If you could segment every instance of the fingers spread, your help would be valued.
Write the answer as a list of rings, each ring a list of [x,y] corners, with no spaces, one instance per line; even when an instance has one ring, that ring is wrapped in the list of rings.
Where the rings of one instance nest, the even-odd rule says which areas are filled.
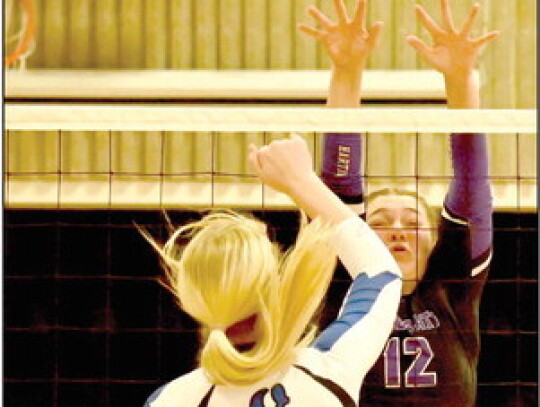
[[[338,21],[343,24],[348,22],[348,19],[346,7],[343,1],[344,0],[334,0],[334,5],[336,9],[338,18]]]
[[[297,26],[299,30],[307,34],[316,38],[316,39],[320,39],[324,36],[324,32],[302,23],[301,23],[297,25]]]
[[[455,32],[454,24],[449,2],[448,0],[441,0],[441,9],[443,26],[447,31],[451,32]]]
[[[358,28],[361,29],[365,29],[366,12],[367,10],[366,1],[364,0],[358,0],[357,2],[355,15],[353,19],[353,25]]]
[[[368,42],[369,42],[371,46],[375,46],[377,43],[381,33],[384,25],[382,21],[378,21],[373,24],[368,30],[369,34]]]
[[[433,37],[437,36],[443,33],[443,32],[440,28],[435,22],[428,14],[422,6],[416,4],[415,9],[418,18],[423,26],[430,32]]]
[[[469,14],[469,15],[460,32],[460,35],[464,37],[468,37],[470,34],[473,28],[480,10],[480,5],[479,3],[475,3]]]
[[[489,42],[495,39],[500,35],[500,31],[495,31],[488,33],[472,41],[475,45],[479,47],[484,45]]]
[[[419,54],[424,55],[428,54],[431,50],[431,49],[427,44],[417,37],[411,35],[406,38],[407,41]]]
[[[327,28],[331,26],[332,24],[331,20],[328,19],[318,8],[314,6],[310,6],[308,9],[308,12],[323,26]]]

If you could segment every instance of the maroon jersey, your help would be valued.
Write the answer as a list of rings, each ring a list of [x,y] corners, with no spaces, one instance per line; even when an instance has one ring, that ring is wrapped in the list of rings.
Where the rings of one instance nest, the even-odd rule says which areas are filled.
[[[360,406],[433,407],[470,407],[475,405],[476,393],[476,369],[480,350],[478,310],[480,298],[490,261],[492,240],[492,203],[488,171],[487,139],[484,134],[456,134],[449,136],[454,174],[444,202],[438,242],[428,261],[425,275],[412,294],[402,298],[394,328],[383,352],[364,380],[360,400]],[[362,139],[357,135],[331,133],[325,136],[322,178],[328,186],[349,204],[357,204],[359,213],[363,213],[363,184],[358,163],[362,157]]]
[[[428,261],[426,274],[413,293],[402,298],[393,331],[382,354],[365,378],[360,397],[360,406],[439,407],[468,407],[476,405],[476,373],[480,347],[479,322],[478,318],[479,302],[490,262],[491,248],[476,258],[471,259],[470,230],[467,222],[449,213],[447,208],[443,213],[439,229],[439,239]]]

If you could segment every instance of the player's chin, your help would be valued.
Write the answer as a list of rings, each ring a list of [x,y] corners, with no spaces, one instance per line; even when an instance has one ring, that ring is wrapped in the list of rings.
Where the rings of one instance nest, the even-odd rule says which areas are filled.
[[[412,269],[412,268],[416,269],[417,265],[417,259],[415,255],[410,251],[391,251],[394,258],[402,270],[403,274],[405,271],[405,269]]]
[[[403,282],[402,289],[402,295],[408,295],[413,293],[418,283],[416,280],[406,280],[406,278]]]
[[[401,270],[404,280],[412,280],[417,281],[419,278],[419,271],[417,265],[416,259],[410,260],[411,259],[406,260],[402,260],[396,259],[396,261]]]
[[[400,260],[405,261],[410,261],[414,260],[414,256],[412,252],[408,250],[391,250],[391,252],[394,257],[398,262]]]

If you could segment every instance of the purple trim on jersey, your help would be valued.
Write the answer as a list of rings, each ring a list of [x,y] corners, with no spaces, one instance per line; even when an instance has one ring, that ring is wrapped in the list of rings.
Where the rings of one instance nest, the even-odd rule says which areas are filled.
[[[454,176],[445,200],[445,205],[450,213],[468,221],[471,231],[471,257],[474,259],[484,253],[490,248],[492,241],[492,201],[488,171],[488,165],[487,142],[485,134],[451,134],[451,147]]]
[[[356,133],[347,134],[345,133],[328,133],[324,135],[323,162],[321,176],[326,185],[335,193],[342,198],[348,198],[348,201],[354,200],[350,203],[360,203],[362,199],[363,186],[360,171],[360,166],[362,151],[362,147],[360,134]]]
[[[385,286],[399,277],[396,274],[386,271],[371,277],[366,274],[360,274],[354,281],[351,286],[350,291],[345,300],[344,305],[339,317],[334,321],[317,337],[312,346],[319,350],[324,352],[330,350],[335,343],[353,326],[366,316],[370,311],[382,290]]]

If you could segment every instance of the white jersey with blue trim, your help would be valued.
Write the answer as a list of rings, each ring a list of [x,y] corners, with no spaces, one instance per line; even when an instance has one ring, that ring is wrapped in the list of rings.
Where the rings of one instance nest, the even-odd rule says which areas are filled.
[[[338,255],[353,279],[339,315],[316,339],[311,347],[300,350],[295,364],[258,382],[248,386],[214,385],[207,377],[201,367],[174,380],[157,390],[148,400],[146,406],[155,407],[174,407],[185,406],[192,407],[296,407],[301,406],[318,407],[355,407],[364,376],[378,358],[391,331],[396,315],[401,293],[401,273],[397,264],[377,235],[359,218],[351,217],[337,226],[333,241]]]

